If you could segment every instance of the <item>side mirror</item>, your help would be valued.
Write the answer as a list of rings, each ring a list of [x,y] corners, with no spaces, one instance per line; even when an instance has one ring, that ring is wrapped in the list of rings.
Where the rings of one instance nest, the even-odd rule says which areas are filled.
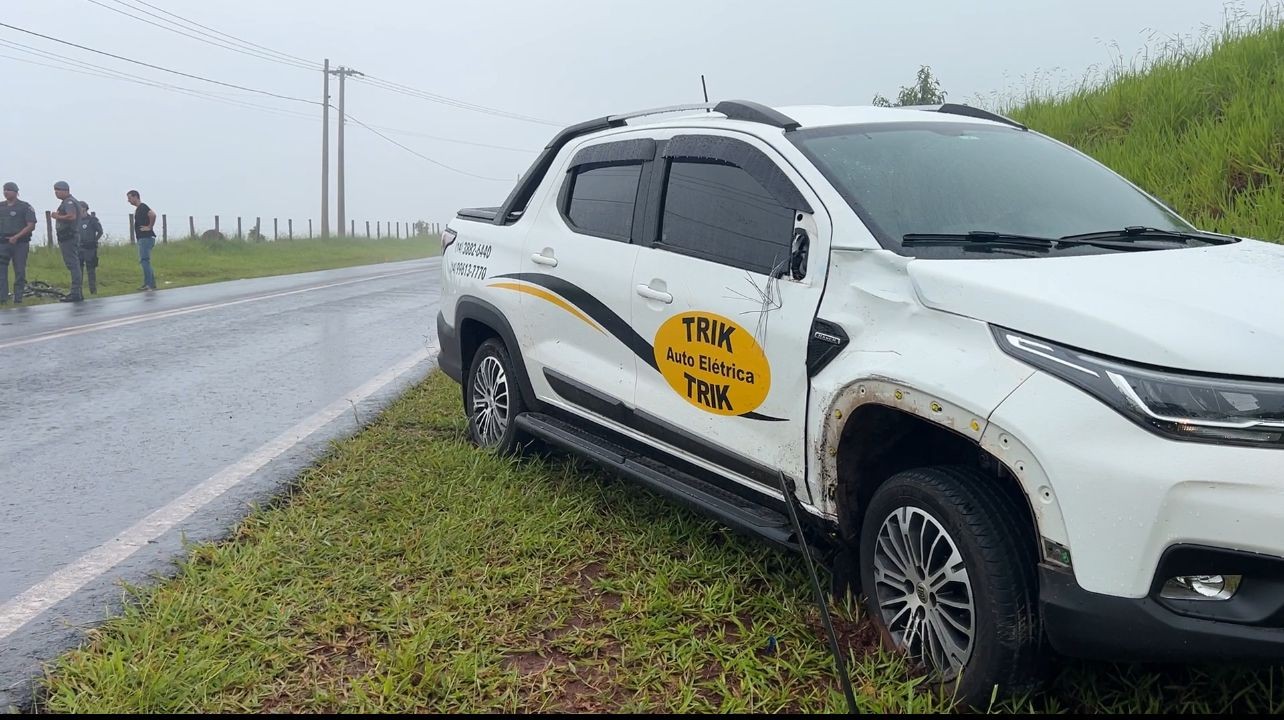
[[[795,228],[791,243],[790,274],[792,279],[800,280],[806,277],[809,248],[809,237],[805,229]]]

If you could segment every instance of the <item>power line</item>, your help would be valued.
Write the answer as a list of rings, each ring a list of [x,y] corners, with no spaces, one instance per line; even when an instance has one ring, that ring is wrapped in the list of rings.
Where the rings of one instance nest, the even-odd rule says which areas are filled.
[[[5,47],[57,63],[61,65],[9,55],[0,55],[5,58],[34,65],[88,76],[122,81],[245,108],[258,110],[288,117],[300,118],[315,122],[320,120],[311,114],[256,104],[210,92],[168,84],[79,60],[68,58],[30,46],[0,38],[0,47]],[[422,137],[438,141],[510,151],[532,153],[538,151],[528,149],[479,143],[427,134],[409,130],[370,124],[369,128],[391,133]]]
[[[317,101],[288,96],[238,85],[178,71],[110,53],[63,40],[5,23],[0,22],[0,26],[44,39],[116,59],[188,78],[258,94],[296,102],[302,102],[311,105],[321,105]]]
[[[229,50],[254,58],[311,71],[317,69],[313,66],[295,61],[276,58],[259,51],[240,48],[225,41],[189,32],[184,29],[161,24],[145,18],[105,4],[99,0],[88,0],[86,1],[110,11],[167,31],[175,33],[221,49]],[[156,15],[116,1],[125,7],[157,17]]]
[[[395,128],[379,125],[371,125],[371,127],[396,134],[406,135],[425,138],[439,141],[485,148],[534,154],[540,151],[534,149],[488,144],[449,138],[414,131]]]
[[[384,90],[423,100],[461,109],[511,119],[558,127],[563,127],[566,123],[561,123],[459,100],[368,75],[363,79],[366,83]]]
[[[202,42],[256,57],[310,70],[319,69],[315,63],[217,30],[158,7],[143,0],[130,0],[140,5],[151,8],[183,22],[190,26],[181,30],[161,25],[105,5],[99,0],[87,0],[92,3],[121,14]],[[433,93],[379,78],[367,77],[365,81],[374,86],[389,91],[465,110],[488,114],[498,117],[559,127],[566,124],[468,102]],[[176,25],[172,21],[122,0],[111,0],[116,3],[130,9]],[[228,39],[222,40],[208,35],[201,37],[183,31],[195,27]],[[242,46],[244,50],[228,46],[232,43]],[[280,58],[265,57],[269,53]]]
[[[42,34],[6,23],[0,22],[0,27],[6,28],[90,52],[188,78],[244,91],[312,105],[322,105],[315,101],[288,96],[190,74],[99,50]],[[77,64],[97,70],[99,75],[110,73],[118,79],[203,97],[211,97],[206,93],[146,79],[72,59],[63,58],[50,53],[25,46],[21,46],[65,64]],[[479,179],[500,182],[511,182],[510,178],[495,178],[468,172],[433,159],[391,138],[348,113],[344,113],[345,117],[388,142],[425,161],[456,173]],[[235,100],[214,97],[220,101],[282,113],[295,114],[282,109],[257,106]],[[11,47],[19,45],[10,41],[0,41]],[[75,72],[73,68],[61,68]]]
[[[372,76],[366,76],[362,81],[375,87],[408,96],[465,110],[492,115],[498,117],[558,127],[564,127],[565,123],[557,122],[511,112],[472,103],[425,91]]]
[[[89,76],[122,81],[232,105],[265,111],[287,116],[314,119],[311,115],[290,110],[260,105],[228,97],[222,94],[182,87],[119,71],[79,60],[67,58],[49,52],[11,41],[0,39],[0,47],[6,47],[30,55],[62,64],[56,65],[29,59],[6,55],[7,58],[30,64]]]
[[[422,154],[380,132],[371,126],[354,117],[349,113],[344,113],[346,118],[401,149],[428,162],[448,170],[464,175],[479,179],[500,182],[512,182],[512,178],[496,178],[476,174],[447,165]]]
[[[315,62],[276,50],[272,48],[248,41],[201,24],[142,0],[132,0],[135,2],[181,21],[191,26],[205,30],[216,35],[221,36],[241,45],[259,50],[288,59],[308,64],[314,69],[319,69]],[[147,12],[135,7],[135,9],[141,12]],[[118,4],[121,0],[115,0]]]

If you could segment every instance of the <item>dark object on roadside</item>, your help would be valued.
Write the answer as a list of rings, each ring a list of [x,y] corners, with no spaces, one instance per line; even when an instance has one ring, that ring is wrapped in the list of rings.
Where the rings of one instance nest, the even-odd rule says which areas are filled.
[[[760,651],[760,655],[765,656],[774,656],[777,652],[778,647],[777,638],[773,635],[769,635],[767,643]]]
[[[42,281],[35,280],[27,282],[25,287],[23,297],[41,297],[61,300],[68,297],[67,293]]]
[[[204,232],[199,236],[202,241],[224,241],[228,238],[218,230],[211,229]]]

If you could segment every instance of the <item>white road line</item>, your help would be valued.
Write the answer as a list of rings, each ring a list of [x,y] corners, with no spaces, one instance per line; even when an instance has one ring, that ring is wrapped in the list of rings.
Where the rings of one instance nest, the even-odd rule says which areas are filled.
[[[350,412],[352,406],[377,392],[419,364],[436,356],[436,349],[418,351],[290,429],[237,462],[225,468],[165,506],[149,515],[111,540],[90,551],[0,607],[0,643],[24,625],[105,573],[233,487],[237,485],[345,412]]]
[[[346,285],[430,271],[433,267],[427,267],[373,276],[251,297],[220,303],[209,303],[171,310],[161,311],[83,325],[62,330],[39,334],[6,342],[0,342],[0,349],[15,347],[103,330],[126,326],[148,321],[162,319],[221,308],[304,293]]]

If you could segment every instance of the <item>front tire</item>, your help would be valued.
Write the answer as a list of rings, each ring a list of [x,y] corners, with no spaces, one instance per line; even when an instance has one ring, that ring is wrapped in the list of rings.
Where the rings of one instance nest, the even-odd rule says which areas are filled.
[[[1037,559],[1025,520],[1027,512],[991,478],[965,466],[908,470],[892,477],[874,493],[865,514],[860,543],[861,578],[868,609],[885,643],[906,653],[926,669],[934,686],[965,705],[986,707],[996,686],[1001,697],[1034,687],[1043,661],[1042,630],[1038,616],[1036,569]]]
[[[485,340],[474,354],[465,383],[464,401],[470,440],[479,447],[494,450],[501,454],[518,454],[529,440],[516,426],[514,419],[527,409],[512,364],[504,343],[496,338]]]

